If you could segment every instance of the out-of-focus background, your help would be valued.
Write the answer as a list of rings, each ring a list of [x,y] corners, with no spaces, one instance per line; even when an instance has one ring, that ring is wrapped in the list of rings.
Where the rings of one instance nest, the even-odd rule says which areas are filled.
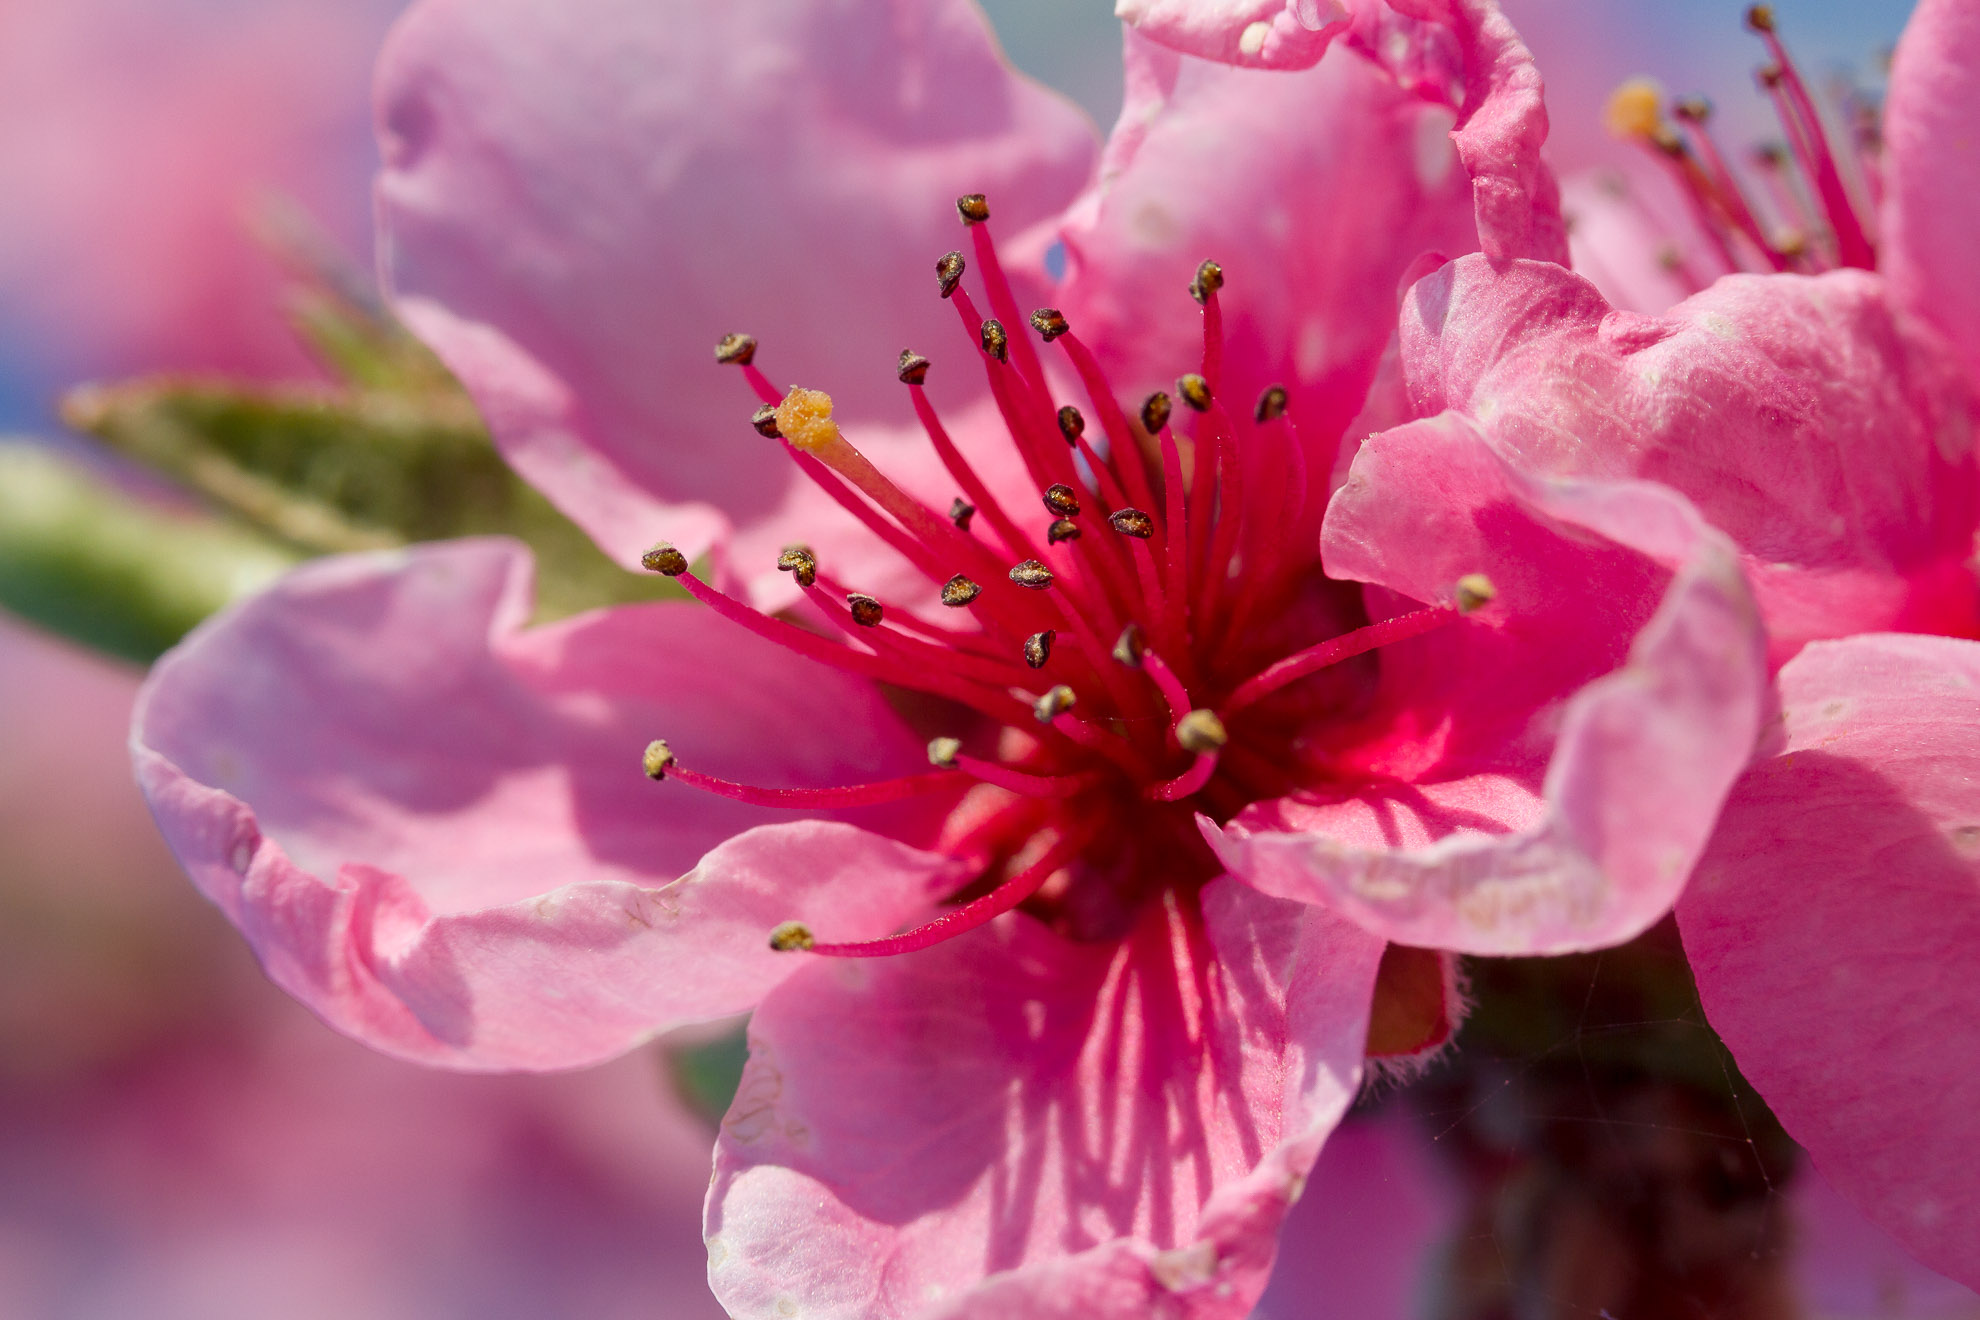
[[[455,1077],[392,1062],[334,1035],[261,978],[243,943],[192,890],[155,837],[130,777],[123,736],[140,669],[0,615],[0,1317],[530,1317],[713,1316],[698,1228],[712,1131],[676,1056],[660,1048],[584,1074],[549,1077]],[[105,540],[133,534],[126,507],[179,513],[179,498],[64,432],[57,401],[74,385],[164,372],[217,373],[267,382],[323,376],[292,330],[297,285],[361,279],[368,266],[369,67],[400,0],[0,0],[0,429],[86,466],[132,504],[101,504],[0,449],[0,524],[59,514]],[[1419,1316],[1466,1241],[1455,1188],[1422,1127],[1389,1118],[1354,1124],[1334,1143],[1286,1238],[1285,1264],[1261,1311],[1275,1318]],[[1599,129],[1602,98],[1636,71],[1716,98],[1732,141],[1766,132],[1749,74],[1759,57],[1731,0],[1505,0],[1550,76],[1558,162],[1565,173],[1628,159]],[[1973,1296],[1919,1270],[1812,1179],[1796,1190],[1811,1295],[1834,1317],[1975,1315]],[[1120,101],[1119,32],[1107,0],[985,0],[1014,62],[1110,123]],[[1803,0],[1778,6],[1788,40],[1809,69],[1874,82],[1908,4]],[[127,655],[146,652],[143,630],[102,643]],[[147,588],[132,608],[164,608]],[[248,555],[250,575],[281,567]]]

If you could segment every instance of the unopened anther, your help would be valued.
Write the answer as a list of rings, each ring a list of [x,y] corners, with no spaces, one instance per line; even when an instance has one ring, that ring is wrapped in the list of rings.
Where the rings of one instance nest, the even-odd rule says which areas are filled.
[[[1034,559],[1027,559],[1014,566],[1009,573],[1010,580],[1015,584],[1034,590],[1043,590],[1049,588],[1055,579],[1052,571],[1043,563]]]
[[[1459,613],[1470,614],[1494,600],[1497,594],[1496,587],[1485,574],[1474,573],[1462,576],[1454,585],[1454,597]]]
[[[778,557],[777,568],[781,571],[790,572],[801,587],[809,588],[815,584],[817,575],[817,562],[814,554],[809,547],[799,544],[785,547]]]
[[[1054,483],[1045,490],[1042,497],[1044,505],[1048,511],[1060,517],[1073,517],[1079,514],[1081,507],[1077,494],[1071,486],[1063,483]]]
[[[982,589],[979,584],[963,574],[956,574],[941,587],[940,598],[943,604],[951,608],[961,608],[969,605],[977,599]]]
[[[1775,17],[1771,4],[1753,4],[1745,12],[1745,23],[1750,30],[1761,33],[1770,33],[1775,31]]]
[[[1168,423],[1172,410],[1171,398],[1164,392],[1157,391],[1149,396],[1144,402],[1140,411],[1140,417],[1144,430],[1151,436],[1156,434]]]
[[[781,434],[777,420],[777,406],[765,403],[759,406],[751,416],[751,424],[759,434],[767,438],[778,438]]]
[[[884,613],[882,603],[872,596],[859,593],[848,593],[847,600],[850,613],[855,623],[866,628],[876,627],[881,623]]]
[[[1027,637],[1023,644],[1023,655],[1028,666],[1034,670],[1042,668],[1048,662],[1056,636],[1055,630],[1047,629]]]
[[[1224,276],[1221,266],[1213,260],[1205,260],[1200,264],[1189,288],[1192,298],[1200,304],[1206,304],[1211,294],[1221,289],[1224,283]]]
[[[927,746],[928,759],[933,766],[943,769],[955,769],[956,759],[962,747],[961,740],[953,737],[939,736],[930,740]]]
[[[1772,91],[1778,87],[1784,76],[1784,72],[1780,65],[1771,63],[1756,69],[1756,77],[1758,81],[1765,89]]]
[[[1207,755],[1221,750],[1228,743],[1228,731],[1215,712],[1205,707],[1188,711],[1177,723],[1175,733],[1179,745],[1185,750],[1197,755]]]
[[[920,385],[924,383],[931,363],[929,359],[908,349],[903,349],[897,362],[897,377],[903,384]]]
[[[959,530],[968,531],[972,519],[977,511],[975,506],[957,496],[952,502],[948,515],[950,519]]]
[[[1155,528],[1154,521],[1149,514],[1137,508],[1127,507],[1109,514],[1108,521],[1113,530],[1120,534],[1144,540],[1152,538]]]
[[[1113,658],[1120,663],[1132,668],[1141,668],[1145,652],[1145,643],[1142,630],[1137,623],[1131,622],[1124,627],[1111,652]]]
[[[718,363],[742,366],[751,364],[758,345],[754,337],[746,333],[736,332],[722,336],[715,346],[715,356]]]
[[[1085,426],[1083,416],[1077,408],[1071,405],[1064,405],[1058,411],[1057,418],[1060,431],[1069,445],[1073,445],[1084,432]]]
[[[669,746],[664,740],[656,739],[650,742],[643,751],[642,768],[646,776],[657,781],[664,779],[667,768],[674,764],[676,759]]]
[[[1200,374],[1188,373],[1179,378],[1177,382],[1177,392],[1187,406],[1198,413],[1207,411],[1211,401],[1211,393],[1207,381]]]
[[[773,929],[769,937],[769,946],[777,952],[804,951],[813,948],[816,942],[812,933],[805,924],[795,921],[786,921]]]
[[[990,213],[985,195],[977,193],[960,196],[955,204],[960,218],[965,225],[971,225],[983,223],[989,219]]]
[[[1053,521],[1048,527],[1047,532],[1048,544],[1056,545],[1062,542],[1079,539],[1082,534],[1082,530],[1079,525],[1069,518],[1061,518]]]
[[[1282,386],[1274,385],[1268,387],[1260,394],[1254,409],[1254,420],[1260,424],[1277,419],[1285,414],[1289,401],[1288,391]]]
[[[642,566],[650,571],[670,577],[680,576],[688,570],[689,563],[685,555],[670,543],[660,542],[644,553],[641,559]]]
[[[938,285],[941,297],[947,299],[951,297],[959,284],[966,267],[963,255],[960,251],[951,251],[938,260],[935,270],[938,276]]]
[[[1033,312],[1030,317],[1030,322],[1033,327],[1046,342],[1051,342],[1068,331],[1070,327],[1062,313],[1056,308],[1042,308]]]
[[[1009,349],[1007,332],[999,320],[992,318],[984,321],[980,333],[980,340],[983,351],[1000,362],[1007,362]]]
[[[1711,103],[1705,97],[1693,95],[1680,98],[1673,102],[1672,111],[1674,117],[1685,122],[1702,126],[1710,119],[1712,111]]]
[[[1035,701],[1033,709],[1039,723],[1048,724],[1056,717],[1072,709],[1076,704],[1076,695],[1071,687],[1061,684],[1053,687]]]

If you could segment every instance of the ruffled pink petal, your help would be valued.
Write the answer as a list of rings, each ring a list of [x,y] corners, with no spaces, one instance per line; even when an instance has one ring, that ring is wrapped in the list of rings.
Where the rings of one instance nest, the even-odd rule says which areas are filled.
[[[747,426],[756,401],[737,369],[716,363],[712,345],[728,331],[761,338],[760,364],[776,383],[827,389],[861,443],[884,461],[912,413],[891,366],[904,343],[934,355],[953,344],[954,367],[931,375],[931,389],[953,403],[980,374],[950,310],[935,294],[934,260],[966,241],[951,203],[961,193],[985,191],[1014,261],[1037,248],[1022,232],[1055,214],[1088,181],[1095,153],[1092,129],[1073,107],[1011,73],[977,11],[963,0],[885,0],[859,8],[786,0],[680,5],[627,0],[423,0],[398,28],[381,64],[379,100],[386,164],[378,195],[389,273],[402,314],[468,384],[512,463],[624,563],[664,535],[693,557],[735,533],[738,555],[818,532],[808,519],[790,525],[795,473],[780,449]]]
[[[1949,358],[1893,312],[1881,278],[1852,270],[1820,276],[1732,276],[1656,318],[1614,312],[1587,280],[1548,264],[1519,262],[1504,268],[1466,257],[1419,283],[1405,302],[1402,337],[1411,400],[1422,413],[1454,408],[1478,420],[1495,444],[1535,471],[1576,476],[1650,478],[1677,488],[1739,544],[1781,660],[1809,638],[1884,628],[1970,634],[1979,625],[1968,559],[1979,514],[1974,476],[1972,397]]]
[[[1129,406],[1199,365],[1203,350],[1202,317],[1186,292],[1201,260],[1214,258],[1225,270],[1222,306],[1227,347],[1220,392],[1233,410],[1248,410],[1266,385],[1286,385],[1313,471],[1329,472],[1340,435],[1362,406],[1381,355],[1393,336],[1398,287],[1411,263],[1426,252],[1453,254],[1475,249],[1467,184],[1448,139],[1450,112],[1412,97],[1363,60],[1335,59],[1298,73],[1232,69],[1179,55],[1129,31],[1126,42],[1128,99],[1095,187],[1071,213],[1064,234],[1070,260],[1061,302],[1077,333],[1092,343]]]
[[[1539,155],[1548,129],[1541,82],[1528,49],[1492,0],[1303,0],[1118,0],[1117,11],[1149,39],[1179,52],[1219,62],[1282,69],[1305,68],[1318,61],[1335,38],[1340,36],[1414,95],[1447,108],[1457,119],[1451,135],[1472,184],[1479,244],[1493,258],[1529,257],[1566,262],[1566,239],[1554,177]],[[1124,114],[1122,130],[1135,132],[1132,118]]]
[[[817,965],[767,999],[751,1023],[751,1061],[719,1142],[708,1220],[712,1286],[736,1317],[890,1320],[907,1317],[1244,1317],[1264,1286],[1280,1225],[1323,1141],[1356,1092],[1380,942],[1322,911],[1278,902],[1222,880],[1203,891],[1201,917],[1158,902],[1123,943],[1074,944],[1020,914],[925,952],[857,966]]]
[[[856,783],[926,765],[919,745],[873,690],[758,641],[691,605],[626,607],[523,632],[530,606],[529,561],[515,544],[484,539],[315,563],[204,626],[153,670],[133,720],[138,775],[163,833],[198,885],[246,935],[272,978],[340,1030],[398,1056],[467,1068],[549,1068],[595,1062],[669,1026],[743,1011],[799,964],[768,949],[767,932],[786,919],[826,919],[850,938],[882,935],[924,906],[947,877],[944,860],[845,821],[800,821],[644,778],[638,762],[647,738],[664,733],[685,765],[778,786]],[[912,811],[865,812],[863,820],[918,840],[931,825]]]
[[[1779,754],[1757,765],[1736,787],[1714,841],[1677,911],[1706,1013],[1749,1078],[1834,1185],[1929,1266],[1971,1286],[1980,1286],[1980,1114],[1972,1103],[1971,1073],[1980,1048],[1980,695],[1980,645],[1945,638],[1881,635],[1811,645],[1779,673],[1783,727]]]
[[[1666,913],[1705,843],[1725,794],[1751,756],[1766,676],[1758,620],[1730,547],[1679,497],[1650,483],[1556,484],[1515,475],[1462,419],[1447,415],[1370,438],[1329,510],[1322,546],[1330,576],[1367,581],[1418,601],[1446,600],[1459,576],[1483,571],[1498,597],[1476,616],[1382,651],[1374,714],[1331,754],[1337,786],[1249,808],[1222,830],[1205,831],[1232,872],[1276,896],[1325,903],[1395,943],[1486,954],[1555,953],[1622,943]]]
[[[1980,60],[1980,11],[1965,0],[1920,0],[1894,55],[1884,119],[1886,150],[1879,266],[1886,271],[1901,304],[1941,330],[1959,350],[1969,372],[1980,378],[1980,256],[1975,255],[1974,232],[1980,224]]]

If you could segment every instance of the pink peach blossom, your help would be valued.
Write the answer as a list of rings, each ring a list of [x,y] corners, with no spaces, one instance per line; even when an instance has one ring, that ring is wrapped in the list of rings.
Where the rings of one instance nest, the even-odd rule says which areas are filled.
[[[1973,126],[1980,121],[1980,14],[1956,0],[1925,0],[1907,28],[1891,77],[1882,209],[1872,218],[1845,187],[1824,188],[1824,173],[1839,178],[1828,143],[1804,130],[1803,148],[1830,231],[1801,251],[1766,251],[1785,273],[1731,275],[1656,317],[1614,310],[1587,280],[1549,261],[1458,259],[1416,285],[1405,299],[1402,339],[1406,388],[1417,413],[1472,419],[1498,453],[1530,471],[1583,479],[1650,478],[1681,492],[1735,541],[1769,627],[1779,709],[1677,911],[1707,1012],[1757,1087],[1834,1183],[1930,1265],[1970,1284],[1980,1280],[1980,1182],[1972,1156],[1980,1126],[1963,1100],[1980,1050],[1980,1003],[1970,989],[1980,965],[1980,887],[1975,884],[1980,805],[1971,753],[1980,732],[1980,585],[1973,572],[1980,504],[1973,444],[1980,347],[1970,242],[1980,181]]]
[[[1130,41],[1129,102],[1096,177],[1088,127],[1002,65],[975,12],[958,0],[664,7],[630,0],[424,0],[399,28],[381,70],[383,236],[399,309],[473,391],[510,459],[612,552],[675,578],[700,602],[625,607],[530,629],[529,563],[513,544],[482,540],[317,563],[203,627],[155,669],[134,722],[137,769],[168,842],[281,984],[341,1030],[391,1053],[461,1068],[557,1068],[607,1057],[667,1028],[753,1009],[750,1063],[720,1139],[706,1223],[714,1291],[736,1316],[1243,1316],[1265,1286],[1278,1226],[1359,1083],[1385,944],[1356,921],[1448,947],[1582,949],[1627,939],[1669,909],[1756,737],[1765,670],[1756,614],[1729,544],[1680,497],[1649,482],[1539,480],[1499,460],[1464,418],[1424,420],[1365,442],[1326,503],[1351,419],[1394,416],[1393,292],[1426,253],[1562,254],[1535,82],[1517,40],[1487,5],[1383,18],[1385,40],[1296,76],[1224,69]],[[1130,409],[1115,391],[1181,373],[1173,389]],[[1068,266],[1056,290],[1038,267],[1056,235]]]

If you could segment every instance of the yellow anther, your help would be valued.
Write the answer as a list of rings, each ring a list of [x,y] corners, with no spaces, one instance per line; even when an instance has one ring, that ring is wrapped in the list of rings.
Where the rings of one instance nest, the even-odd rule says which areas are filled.
[[[1460,613],[1469,615],[1494,600],[1497,594],[1496,588],[1489,578],[1482,574],[1474,573],[1460,577],[1454,588],[1455,602]]]
[[[655,739],[644,749],[642,764],[643,770],[648,777],[657,780],[663,779],[667,768],[673,764],[676,759],[669,746],[664,740]]]
[[[798,921],[787,921],[774,928],[769,937],[769,945],[774,950],[780,952],[807,950],[814,946],[815,938],[807,926]]]
[[[1650,139],[1663,124],[1662,91],[1656,82],[1647,78],[1633,78],[1623,83],[1613,91],[1604,110],[1604,123],[1609,132],[1618,137]]]
[[[832,418],[833,404],[829,394],[799,387],[791,389],[775,412],[779,432],[794,445],[807,452],[815,453],[832,446],[840,440],[840,432]]]

